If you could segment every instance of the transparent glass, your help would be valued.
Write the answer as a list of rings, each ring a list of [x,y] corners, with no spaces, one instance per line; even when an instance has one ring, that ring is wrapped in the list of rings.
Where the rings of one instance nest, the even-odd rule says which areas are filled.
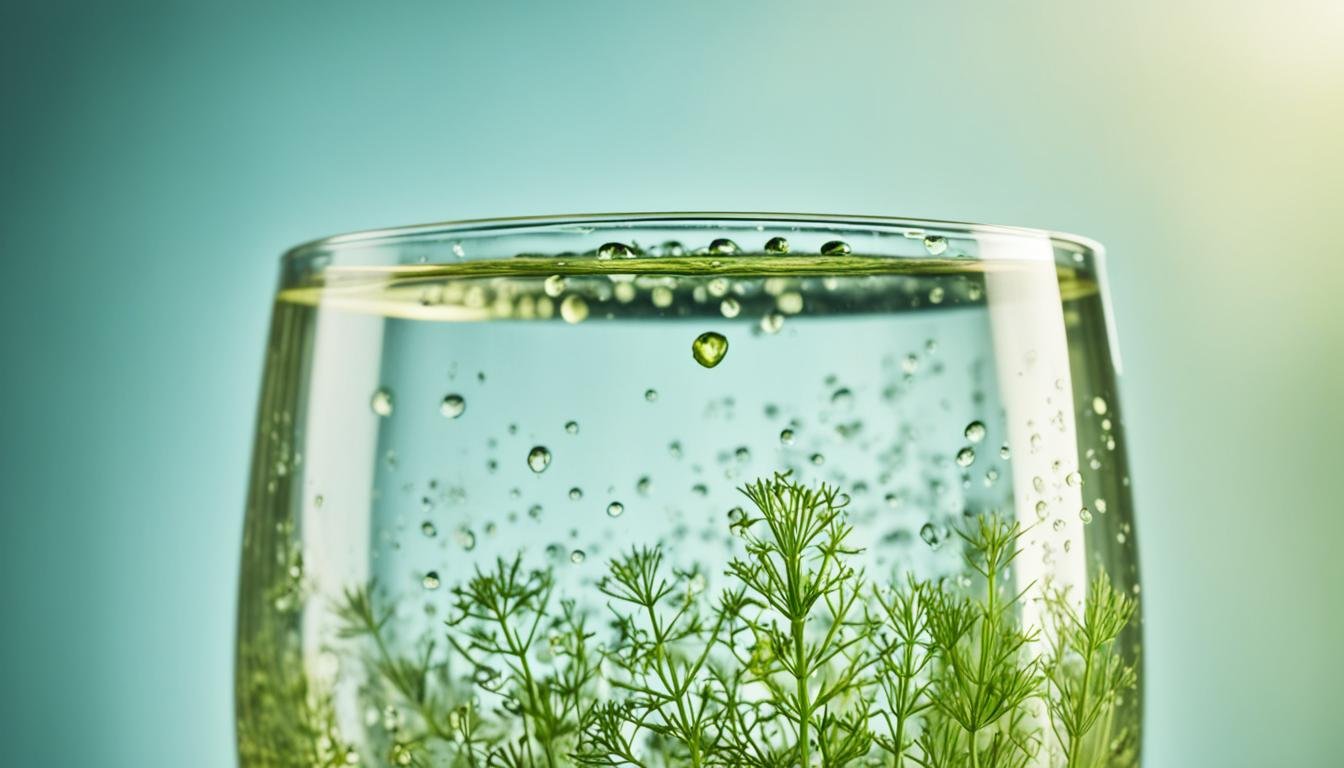
[[[789,766],[1130,766],[1138,764],[1141,696],[1135,533],[1099,245],[1043,231],[900,219],[766,214],[636,214],[472,221],[342,236],[305,244],[285,255],[268,346],[243,543],[236,674],[239,755],[242,766]]]

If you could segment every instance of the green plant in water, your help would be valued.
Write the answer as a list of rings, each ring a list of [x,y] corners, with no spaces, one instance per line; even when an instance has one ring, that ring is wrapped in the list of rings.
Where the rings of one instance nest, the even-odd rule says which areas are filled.
[[[557,595],[552,571],[525,569],[521,556],[500,560],[452,590],[454,610],[446,625],[446,648],[427,640],[409,657],[394,654],[389,638],[392,610],[376,606],[370,589],[350,590],[340,608],[344,637],[365,639],[366,696],[393,712],[375,749],[392,765],[537,767],[584,766],[670,766],[1004,768],[1051,765],[1072,768],[1131,765],[1136,761],[1132,730],[1117,720],[1120,704],[1137,680],[1133,664],[1119,653],[1118,637],[1134,615],[1134,601],[1113,588],[1104,574],[1093,580],[1080,609],[1060,591],[1048,591],[1048,627],[1024,627],[1020,617],[1029,587],[1013,590],[1008,577],[1024,531],[1018,524],[990,515],[959,531],[971,584],[926,580],[874,581],[856,566],[843,495],[833,486],[806,487],[783,474],[744,487],[754,511],[733,519],[743,550],[728,566],[729,586],[712,594],[699,571],[670,568],[661,547],[636,547],[612,559],[597,587],[607,600],[609,631],[591,630],[595,617]]]

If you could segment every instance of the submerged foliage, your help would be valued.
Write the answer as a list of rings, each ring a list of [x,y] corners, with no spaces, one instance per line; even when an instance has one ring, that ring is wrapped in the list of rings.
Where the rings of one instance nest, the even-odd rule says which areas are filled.
[[[711,593],[702,573],[671,568],[661,547],[635,547],[613,559],[598,584],[610,615],[590,615],[557,595],[551,571],[525,569],[521,556],[498,561],[452,589],[454,612],[446,624],[446,643],[425,642],[410,656],[393,653],[388,635],[392,611],[377,605],[369,588],[348,592],[340,609],[344,637],[359,640],[368,677],[363,693],[387,712],[365,759],[399,765],[471,767],[668,766],[1003,768],[1121,766],[1135,763],[1134,735],[1116,717],[1122,698],[1136,686],[1134,663],[1120,655],[1116,639],[1134,615],[1135,603],[1100,574],[1079,606],[1059,591],[1048,597],[1048,627],[1023,627],[1021,616],[1025,592],[1009,590],[1008,570],[1020,552],[1021,526],[996,516],[982,517],[960,533],[971,583],[874,580],[858,569],[842,493],[830,486],[807,487],[782,474],[743,488],[754,510],[733,523],[744,544],[727,571],[729,587]]]

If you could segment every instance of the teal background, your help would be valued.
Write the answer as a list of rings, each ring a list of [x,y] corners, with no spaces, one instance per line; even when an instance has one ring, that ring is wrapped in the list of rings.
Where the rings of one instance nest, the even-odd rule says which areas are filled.
[[[936,216],[1078,231],[1108,244],[1138,502],[1147,632],[1147,766],[1333,766],[1343,684],[1339,552],[1344,533],[1340,464],[1344,409],[1344,255],[1338,230],[1344,205],[1344,9],[1333,1],[1268,3],[762,3],[5,3],[0,14],[0,384],[3,388],[0,569],[0,764],[63,766],[232,766],[231,644],[244,485],[276,256],[291,243],[337,231],[459,217],[606,210],[758,209]]]

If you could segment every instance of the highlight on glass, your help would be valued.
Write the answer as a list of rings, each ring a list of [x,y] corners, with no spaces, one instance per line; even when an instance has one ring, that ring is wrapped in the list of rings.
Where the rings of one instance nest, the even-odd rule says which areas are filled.
[[[1082,238],[1034,230],[888,218],[768,214],[631,214],[469,221],[339,236],[299,246],[284,256],[267,351],[243,541],[236,686],[238,752],[244,768],[279,766],[931,766],[1107,768],[1139,764],[1141,707],[1139,583],[1124,440],[1100,246]]]

